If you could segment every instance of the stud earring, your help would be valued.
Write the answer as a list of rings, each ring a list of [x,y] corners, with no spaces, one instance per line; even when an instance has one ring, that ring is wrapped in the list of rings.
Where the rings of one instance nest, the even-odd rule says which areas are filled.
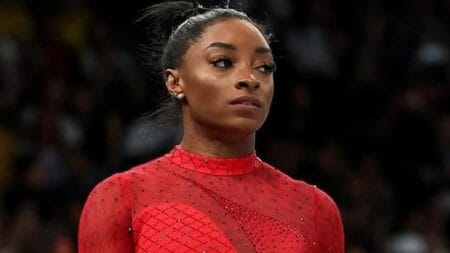
[[[186,97],[185,96],[183,93],[179,93],[175,95],[176,99],[181,100],[182,100]]]

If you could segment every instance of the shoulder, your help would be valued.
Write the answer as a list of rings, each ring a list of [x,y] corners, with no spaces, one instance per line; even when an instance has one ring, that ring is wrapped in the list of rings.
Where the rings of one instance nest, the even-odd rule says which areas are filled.
[[[115,202],[119,202],[124,203],[127,197],[124,190],[125,188],[124,173],[116,173],[102,180],[98,183],[95,186],[91,191],[88,196],[85,204],[85,208],[88,206],[98,206],[111,205]]]
[[[91,193],[92,194],[98,193],[100,191],[107,191],[118,190],[122,187],[124,174],[123,172],[119,173],[116,173],[105,178],[98,182],[92,190]]]
[[[339,210],[337,205],[333,198],[326,192],[323,190],[319,188],[314,186],[314,191],[313,191],[315,199],[316,199],[316,204],[318,212],[325,214],[331,215],[335,217],[339,217]]]
[[[278,184],[282,184],[287,186],[297,192],[302,194],[298,196],[303,196],[314,201],[314,205],[320,210],[327,210],[335,212],[338,211],[337,205],[331,196],[326,192],[319,187],[308,182],[303,180],[295,179],[271,165],[267,163],[263,162],[263,166],[268,172],[272,178],[276,180]]]
[[[148,177],[157,176],[161,174],[164,169],[171,167],[170,162],[163,156],[158,157],[143,163],[135,165],[122,172],[117,173],[106,179],[107,181],[110,180],[120,181],[124,184],[126,184],[130,181],[143,179],[141,177]]]
[[[316,186],[302,180],[292,178],[292,177],[280,170],[274,166],[265,162],[262,162],[263,166],[262,166],[264,171],[268,174],[269,174],[270,178],[276,181],[277,183],[286,185],[290,187],[294,187],[296,191],[297,190],[306,191],[310,193],[311,195],[313,192],[313,188],[316,188]]]
[[[160,167],[163,167],[164,162],[163,156],[150,160],[144,163],[133,166],[124,171],[115,173],[111,175],[106,177],[98,182],[92,190],[90,194],[100,191],[106,191],[123,190],[127,188],[130,181],[139,180],[143,175],[147,175],[150,172],[156,170]]]
[[[332,197],[328,193],[316,186],[302,180],[293,179],[293,178],[272,166],[264,162],[264,170],[272,178],[278,189],[283,189],[283,191],[294,192],[295,197],[292,199],[300,205],[304,216],[309,217],[315,232],[313,236],[316,244],[319,248],[317,252],[336,253],[340,253],[344,252],[344,233],[342,221],[339,209]]]

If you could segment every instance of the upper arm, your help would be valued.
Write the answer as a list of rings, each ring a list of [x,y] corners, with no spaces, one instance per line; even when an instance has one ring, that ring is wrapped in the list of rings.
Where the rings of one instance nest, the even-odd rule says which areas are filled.
[[[131,215],[130,206],[128,201],[130,196],[126,196],[122,189],[121,174],[115,174],[97,185],[88,197],[83,209],[80,219],[78,237],[78,253],[85,253],[103,252],[114,253],[124,253],[133,252],[133,239],[131,229]]]
[[[339,210],[336,204],[331,197],[324,192],[319,189],[315,189],[316,201],[316,237],[318,245],[320,252],[333,253],[344,253],[344,232],[343,225]]]

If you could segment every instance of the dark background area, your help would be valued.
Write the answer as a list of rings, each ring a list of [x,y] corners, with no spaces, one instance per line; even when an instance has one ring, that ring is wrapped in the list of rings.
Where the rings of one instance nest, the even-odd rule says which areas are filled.
[[[276,37],[273,46],[278,67],[275,77],[275,94],[271,115],[257,136],[257,152],[259,156],[293,177],[314,184],[328,192],[340,207],[345,227],[347,253],[445,253],[450,251],[450,68],[449,60],[450,0],[434,0],[385,1],[277,0],[253,1],[231,1],[232,7],[244,10],[264,23],[269,23]],[[0,0],[0,253],[33,252],[76,253],[76,235],[79,215],[87,195],[96,183],[108,176],[150,159],[170,149],[175,143],[176,128],[151,126],[142,116],[157,108],[164,90],[162,83],[146,72],[139,45],[145,42],[145,28],[133,23],[144,8],[153,2],[138,0],[121,1],[45,0]],[[218,1],[203,1],[204,6],[222,4]]]

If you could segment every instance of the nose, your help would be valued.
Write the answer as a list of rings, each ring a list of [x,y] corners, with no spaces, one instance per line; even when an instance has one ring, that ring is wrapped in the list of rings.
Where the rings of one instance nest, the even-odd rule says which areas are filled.
[[[259,82],[255,80],[246,79],[244,80],[239,80],[235,85],[237,89],[248,89],[252,91],[253,91],[257,90],[260,86],[260,82]]]
[[[248,73],[248,71],[245,75],[241,75],[241,76],[237,81],[235,85],[236,88],[239,89],[247,89],[251,91],[255,91],[260,88],[261,83],[256,78],[253,74],[254,73]]]

